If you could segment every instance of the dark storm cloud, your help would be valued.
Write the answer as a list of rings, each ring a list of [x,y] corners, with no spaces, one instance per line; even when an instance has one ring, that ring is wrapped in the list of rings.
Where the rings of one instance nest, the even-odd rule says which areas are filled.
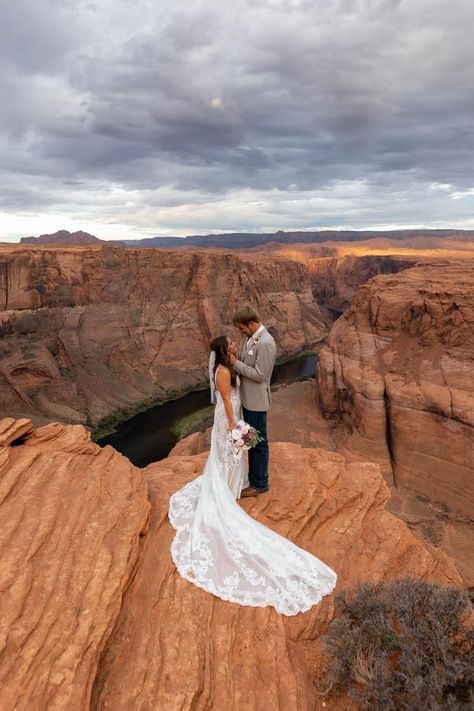
[[[143,0],[104,0],[100,3],[51,0],[22,0],[3,9],[0,26],[1,90],[5,101],[0,121],[1,179],[5,186],[2,208],[9,216],[14,211],[61,214],[97,224],[114,222],[142,232],[309,227],[314,225],[429,224],[468,222],[472,213],[473,99],[474,54],[470,34],[474,14],[470,0],[459,0],[447,10],[446,3],[435,0],[404,1],[358,0],[237,0],[229,4],[202,0],[192,3]]]

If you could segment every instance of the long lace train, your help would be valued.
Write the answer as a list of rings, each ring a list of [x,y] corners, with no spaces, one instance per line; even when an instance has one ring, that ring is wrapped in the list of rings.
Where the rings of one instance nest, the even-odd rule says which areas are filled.
[[[337,574],[316,557],[252,518],[236,502],[246,477],[246,470],[241,451],[237,455],[228,437],[224,405],[218,393],[211,439],[211,449],[203,474],[174,494],[170,499],[169,518],[176,531],[171,548],[171,555],[181,576],[222,599],[248,606],[272,606],[281,614],[294,615],[309,609],[335,588]],[[232,402],[236,419],[240,417],[240,396],[235,388],[232,393]]]

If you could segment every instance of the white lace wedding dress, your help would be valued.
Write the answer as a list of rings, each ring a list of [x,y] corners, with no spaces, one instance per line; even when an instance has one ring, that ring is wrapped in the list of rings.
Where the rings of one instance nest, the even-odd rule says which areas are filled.
[[[241,451],[236,454],[227,431],[227,419],[222,398],[218,392],[211,439],[211,450],[202,475],[193,480],[170,498],[169,519],[176,532],[171,548],[172,558],[181,576],[222,599],[247,606],[272,606],[283,615],[294,615],[308,610],[334,589],[337,577],[335,572],[314,556],[249,516],[236,501],[246,480],[246,465]],[[232,389],[231,398],[236,422],[241,418],[241,405],[238,387]]]

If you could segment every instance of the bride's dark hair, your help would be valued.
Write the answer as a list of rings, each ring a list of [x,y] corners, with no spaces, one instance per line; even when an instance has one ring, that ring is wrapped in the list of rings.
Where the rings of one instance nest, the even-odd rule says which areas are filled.
[[[232,385],[235,386],[236,382],[236,375],[229,360],[228,347],[229,345],[227,336],[222,335],[215,338],[211,341],[210,348],[216,353],[215,359],[214,376],[218,365],[222,365],[230,371]]]

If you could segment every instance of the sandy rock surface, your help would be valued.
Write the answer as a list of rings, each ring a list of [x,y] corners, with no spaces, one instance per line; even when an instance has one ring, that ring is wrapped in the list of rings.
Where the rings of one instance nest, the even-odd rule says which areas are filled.
[[[0,572],[0,709],[7,711],[46,711],[88,709],[91,690],[101,654],[120,613],[123,595],[137,565],[140,535],[146,532],[149,512],[146,485],[142,474],[112,448],[100,449],[90,441],[89,435],[82,427],[53,424],[34,431],[29,420],[2,419],[0,423],[0,546],[2,563]]]
[[[217,599],[177,576],[169,554],[173,531],[166,517],[170,495],[201,472],[206,457],[205,453],[196,456],[174,457],[143,469],[149,485],[152,515],[137,574],[125,596],[120,620],[101,663],[93,694],[93,709],[214,709],[245,710],[281,709],[296,711],[324,708],[312,685],[317,665],[316,642],[334,614],[334,596],[329,596],[309,612],[289,619],[278,615],[272,608],[244,608]],[[457,584],[461,581],[452,563],[442,553],[415,538],[406,525],[384,510],[389,491],[376,464],[346,463],[342,456],[322,449],[305,449],[296,444],[278,443],[272,447],[271,476],[272,488],[266,495],[240,504],[255,518],[314,553],[338,572],[338,589],[363,580],[374,581],[408,575]]]

